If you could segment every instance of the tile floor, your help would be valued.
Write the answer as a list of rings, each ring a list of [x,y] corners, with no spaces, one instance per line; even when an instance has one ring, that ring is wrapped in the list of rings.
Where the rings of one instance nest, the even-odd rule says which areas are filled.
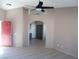
[[[21,48],[9,47],[3,47],[1,48],[0,46],[0,59],[78,59],[73,57],[60,52],[53,49],[50,49],[44,48],[44,41],[39,40],[37,41],[38,40],[34,40],[32,42],[31,40],[31,44],[30,47],[25,48]],[[38,43],[35,43],[36,42]]]

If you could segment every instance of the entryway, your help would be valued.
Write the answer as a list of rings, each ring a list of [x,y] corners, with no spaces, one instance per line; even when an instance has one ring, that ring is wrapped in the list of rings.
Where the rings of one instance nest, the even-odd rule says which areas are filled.
[[[30,26],[30,31],[29,36],[30,46],[33,47],[44,47],[45,46],[45,42],[44,35],[45,37],[44,32],[45,32],[44,29],[44,23],[41,21],[35,21],[31,23]]]

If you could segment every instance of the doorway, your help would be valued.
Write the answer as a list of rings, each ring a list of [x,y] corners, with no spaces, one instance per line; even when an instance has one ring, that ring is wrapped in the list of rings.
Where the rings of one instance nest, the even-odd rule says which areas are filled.
[[[45,45],[44,32],[45,32],[44,29],[44,23],[41,21],[35,21],[31,23],[30,26],[30,31],[29,36],[30,46],[33,47],[44,47]]]
[[[39,24],[41,25],[36,25],[36,39],[38,39],[42,40],[43,38],[43,24]]]

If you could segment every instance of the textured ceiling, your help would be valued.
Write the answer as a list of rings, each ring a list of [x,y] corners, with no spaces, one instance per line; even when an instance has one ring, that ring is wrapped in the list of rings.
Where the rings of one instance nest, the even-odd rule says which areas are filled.
[[[39,2],[39,0],[0,0],[0,8],[6,9],[6,10],[20,7],[31,8],[35,8],[32,6],[36,6]],[[78,0],[40,0],[44,2],[44,6],[52,6],[56,8],[65,7],[71,7],[79,5],[78,4]],[[12,6],[6,5],[8,3],[12,4]]]

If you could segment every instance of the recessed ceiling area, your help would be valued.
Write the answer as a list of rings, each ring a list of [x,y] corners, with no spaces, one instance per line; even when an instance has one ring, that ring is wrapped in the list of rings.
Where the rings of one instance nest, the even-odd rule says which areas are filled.
[[[38,6],[39,0],[0,0],[0,8],[5,9],[5,10],[17,8],[22,7],[28,8],[32,8],[36,7],[37,4]],[[78,0],[41,0],[39,1],[43,1],[44,4],[42,5],[47,6],[51,6],[56,8],[65,7],[71,7],[79,5],[78,4]],[[9,5],[6,4],[11,4],[11,6]]]

